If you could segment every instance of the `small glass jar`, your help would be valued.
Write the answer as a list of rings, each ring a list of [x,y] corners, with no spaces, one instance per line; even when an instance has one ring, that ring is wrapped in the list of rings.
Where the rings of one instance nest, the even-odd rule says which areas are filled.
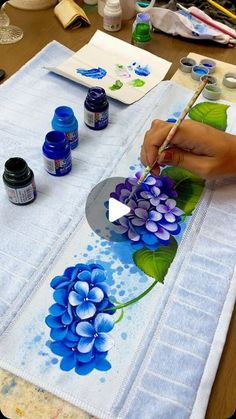
[[[70,143],[71,150],[77,147],[79,142],[78,127],[78,122],[75,116],[73,111],[70,107],[66,106],[61,106],[55,109],[55,111],[54,116],[52,120],[52,128],[57,131],[63,132],[65,136],[66,140]]]
[[[3,180],[8,197],[9,201],[17,205],[25,205],[33,202],[36,197],[36,188],[35,184],[33,171],[30,169],[25,160],[19,157],[14,157],[7,160],[5,164],[5,169],[3,175]]]
[[[106,93],[104,89],[100,87],[92,87],[94,88],[89,88],[86,99],[84,103],[84,121],[86,125],[90,128],[94,130],[99,130],[103,129],[108,125],[109,115],[109,104],[107,98]]]
[[[63,176],[67,174],[71,171],[72,165],[71,150],[69,142],[65,139],[65,135],[59,131],[51,131],[45,136],[45,141],[42,148],[44,159],[44,164],[46,171],[50,174],[54,176]]]
[[[143,49],[147,49],[151,41],[151,32],[149,23],[141,22],[139,23],[137,23],[134,31],[132,35],[132,44]]]

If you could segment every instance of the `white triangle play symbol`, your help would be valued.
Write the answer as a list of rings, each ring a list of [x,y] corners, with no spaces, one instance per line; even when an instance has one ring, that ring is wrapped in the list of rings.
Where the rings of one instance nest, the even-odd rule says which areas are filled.
[[[130,212],[130,208],[126,205],[113,198],[110,198],[109,201],[108,212],[109,210],[109,215],[108,217],[110,222],[113,222],[126,215]]]

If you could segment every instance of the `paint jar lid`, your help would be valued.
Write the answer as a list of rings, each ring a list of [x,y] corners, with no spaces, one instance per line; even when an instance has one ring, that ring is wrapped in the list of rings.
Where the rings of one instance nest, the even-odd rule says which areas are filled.
[[[231,88],[236,88],[236,73],[230,72],[229,72],[225,74],[223,78],[223,83],[226,87]]]
[[[74,118],[74,114],[73,109],[67,106],[60,106],[55,109],[55,117],[56,117],[58,122],[67,123],[65,124],[72,122]]]
[[[204,81],[207,76],[208,81],[207,84],[212,85],[217,85],[217,78],[213,76],[209,75],[203,75],[205,76],[201,76],[200,79],[202,81]]]
[[[209,70],[205,67],[201,65],[196,65],[192,67],[191,73],[191,77],[195,80],[200,80],[201,76],[206,75],[209,73]]]
[[[147,13],[138,13],[136,17],[137,24],[138,23],[142,22],[149,23],[150,21],[150,15]]]
[[[221,90],[218,86],[210,84],[207,84],[204,89],[203,91],[203,95],[206,99],[213,100],[218,100],[220,98],[222,90],[221,92]]]
[[[120,4],[119,0],[107,0],[105,5],[106,11],[112,12],[113,13],[121,10],[120,5]]]
[[[188,57],[184,57],[180,59],[179,67],[182,72],[190,73],[192,69],[192,67],[196,65],[196,61],[193,59]]]
[[[97,104],[101,104],[105,102],[107,102],[107,98],[105,90],[101,87],[100,87],[96,86],[98,87],[93,87],[88,89],[87,98],[86,96],[86,101],[89,101],[89,103]]]
[[[200,61],[200,65],[202,65],[209,70],[209,73],[213,73],[215,71],[216,67],[216,62],[210,59],[203,59]]]
[[[151,41],[151,36],[149,23],[143,22],[139,22],[141,23],[137,23],[137,24],[134,31],[132,36],[133,38],[136,42],[147,42]]]
[[[24,159],[19,157],[12,157],[5,162],[5,166],[4,170],[3,179],[6,184],[10,186],[21,186],[26,184],[32,179],[33,175],[33,173]]]

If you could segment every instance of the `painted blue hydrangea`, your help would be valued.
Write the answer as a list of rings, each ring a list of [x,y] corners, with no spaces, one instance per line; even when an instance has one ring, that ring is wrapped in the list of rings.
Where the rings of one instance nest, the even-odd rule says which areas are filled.
[[[167,176],[157,176],[149,175],[143,183],[132,197],[128,204],[131,209],[130,213],[118,220],[114,223],[116,232],[125,236],[132,241],[136,248],[146,247],[152,250],[157,248],[160,245],[168,245],[172,235],[176,235],[180,233],[180,222],[183,211],[177,207],[175,199],[178,196],[175,190],[173,181]],[[109,195],[123,203],[126,203],[141,176],[141,172],[137,172],[134,178],[127,178],[124,183],[117,184],[115,191]]]
[[[106,371],[110,369],[111,365],[107,359],[108,352],[112,347],[114,343],[112,338],[108,333],[113,329],[114,325],[113,315],[115,311],[114,306],[110,298],[110,290],[106,280],[105,272],[102,266],[97,264],[77,264],[76,266],[67,268],[62,276],[56,276],[51,282],[51,286],[54,290],[53,297],[55,302],[49,309],[49,314],[45,320],[47,326],[51,329],[50,334],[51,339],[50,348],[52,352],[62,358],[60,368],[64,371],[69,371],[73,369],[80,375],[84,375],[88,374],[95,369],[102,371]]]

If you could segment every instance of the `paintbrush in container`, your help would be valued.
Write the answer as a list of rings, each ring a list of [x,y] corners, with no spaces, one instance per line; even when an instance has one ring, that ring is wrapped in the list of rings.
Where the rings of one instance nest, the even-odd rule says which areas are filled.
[[[206,76],[202,82],[201,82],[193,95],[182,112],[181,113],[179,117],[172,127],[163,143],[160,147],[158,151],[157,157],[156,159],[151,166],[147,166],[144,170],[134,189],[131,193],[129,197],[127,199],[125,203],[127,205],[134,195],[150,173],[154,167],[158,162],[159,157],[162,152],[169,146],[178,128],[182,122],[201,93],[208,82],[208,77]]]

